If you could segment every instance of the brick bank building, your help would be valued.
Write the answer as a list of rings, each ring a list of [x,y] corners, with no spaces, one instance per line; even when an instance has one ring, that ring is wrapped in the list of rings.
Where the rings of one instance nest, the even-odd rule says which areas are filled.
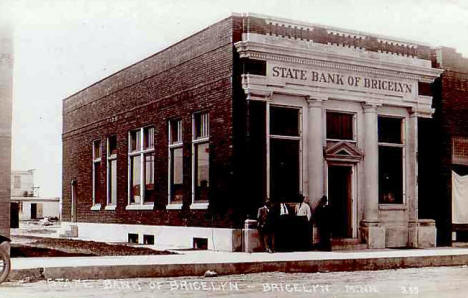
[[[148,58],[122,70],[65,99],[63,103],[63,196],[62,217],[69,232],[81,238],[108,241],[135,241],[169,247],[188,248],[207,245],[208,249],[239,251],[243,243],[243,221],[253,215],[267,197],[276,202],[293,202],[299,192],[308,197],[313,211],[322,195],[327,195],[336,213],[333,229],[333,238],[353,239],[371,248],[394,247],[426,247],[435,245],[436,229],[433,220],[423,220],[418,217],[417,157],[418,149],[418,118],[430,118],[432,114],[432,98],[430,85],[443,71],[432,66],[430,47],[418,43],[307,23],[249,14],[232,15]]]

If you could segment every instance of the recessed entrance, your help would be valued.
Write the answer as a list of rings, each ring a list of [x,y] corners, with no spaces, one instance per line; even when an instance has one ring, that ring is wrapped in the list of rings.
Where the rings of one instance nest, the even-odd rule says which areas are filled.
[[[333,217],[331,230],[332,232],[332,237],[337,238],[351,238],[353,235],[352,222],[352,166],[332,165],[328,167],[328,192],[329,202],[332,208]]]

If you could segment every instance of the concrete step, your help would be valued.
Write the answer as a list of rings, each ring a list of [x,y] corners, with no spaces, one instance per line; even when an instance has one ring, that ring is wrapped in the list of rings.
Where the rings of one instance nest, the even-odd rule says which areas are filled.
[[[361,243],[359,239],[353,238],[335,238],[331,240],[332,251],[353,250],[362,250],[367,249],[367,244],[363,243]]]

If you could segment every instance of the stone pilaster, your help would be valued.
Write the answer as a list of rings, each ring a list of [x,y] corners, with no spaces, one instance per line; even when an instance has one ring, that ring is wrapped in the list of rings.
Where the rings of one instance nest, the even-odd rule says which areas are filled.
[[[379,225],[378,200],[379,193],[378,188],[378,143],[377,106],[372,104],[363,104],[364,118],[364,185],[364,210],[363,219],[361,223],[361,236],[367,243],[369,248],[381,248],[385,247],[385,228]]]
[[[317,99],[309,97],[307,98],[308,108],[307,143],[308,145],[308,156],[309,184],[308,193],[311,204],[315,208],[321,198],[324,194],[324,168],[323,143],[324,139],[323,134],[323,99]]]
[[[406,136],[407,147],[406,162],[407,166],[406,177],[407,186],[406,197],[409,215],[408,232],[409,230],[408,239],[408,247],[418,247],[418,209],[417,174],[418,170],[417,163],[417,140],[418,136],[417,131],[417,113],[411,109],[407,124],[407,138]]]

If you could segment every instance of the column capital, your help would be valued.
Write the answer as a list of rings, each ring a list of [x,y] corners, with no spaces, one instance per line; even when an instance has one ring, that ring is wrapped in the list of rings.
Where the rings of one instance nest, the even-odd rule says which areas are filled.
[[[326,99],[325,97],[321,96],[313,96],[309,95],[305,98],[308,105],[308,107],[322,107],[323,103]]]
[[[412,106],[414,107],[409,107],[408,110],[409,116],[412,117],[417,117],[418,115],[418,110],[416,106]]]
[[[363,102],[362,105],[364,113],[375,113],[377,112],[377,108],[381,106],[382,105],[377,103]]]

